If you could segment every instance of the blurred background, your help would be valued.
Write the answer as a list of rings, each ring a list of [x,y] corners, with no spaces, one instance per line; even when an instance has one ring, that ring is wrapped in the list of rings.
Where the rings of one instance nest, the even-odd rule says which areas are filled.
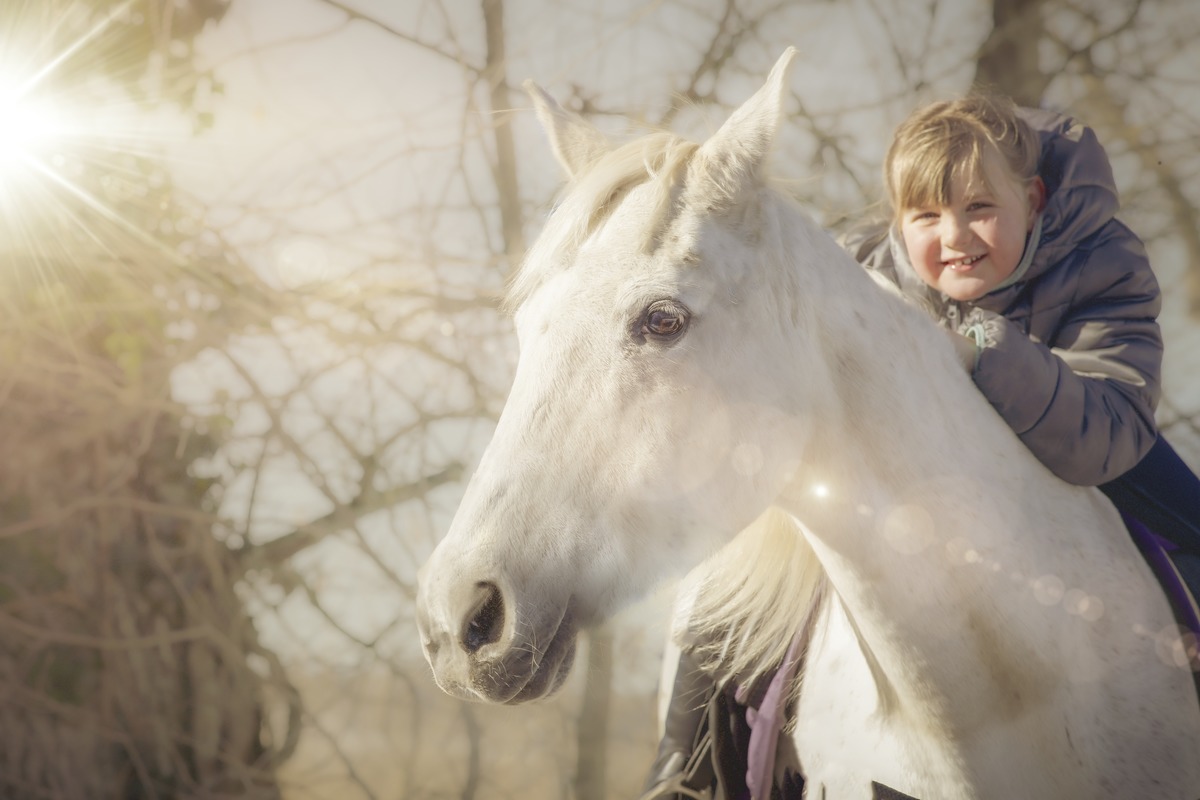
[[[1114,161],[1127,220],[1147,242],[1164,291],[1165,391],[1159,422],[1194,469],[1200,462],[1200,7],[1192,0],[556,0],[3,0],[0,20],[0,798],[527,798],[634,798],[654,753],[658,675],[671,586],[587,635],[572,679],[555,699],[516,709],[459,704],[437,690],[421,657],[412,612],[416,571],[440,537],[500,412],[517,358],[509,320],[497,308],[504,285],[549,210],[560,176],[519,84],[528,77],[616,137],[659,126],[701,140],[755,89],[787,44],[800,49],[775,165],[825,225],[859,215],[880,197],[879,166],[893,126],[917,103],[962,92],[977,81],[1030,104],[1065,109],[1095,127]]]

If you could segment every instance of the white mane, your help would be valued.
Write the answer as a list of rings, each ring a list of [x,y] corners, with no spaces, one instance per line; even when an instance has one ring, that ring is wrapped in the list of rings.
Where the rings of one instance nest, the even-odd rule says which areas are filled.
[[[771,508],[729,543],[687,576],[679,591],[682,614],[676,619],[674,635],[679,646],[697,653],[706,670],[722,678],[750,684],[781,662],[793,637],[813,624],[829,589],[824,571],[795,520],[782,509]]]

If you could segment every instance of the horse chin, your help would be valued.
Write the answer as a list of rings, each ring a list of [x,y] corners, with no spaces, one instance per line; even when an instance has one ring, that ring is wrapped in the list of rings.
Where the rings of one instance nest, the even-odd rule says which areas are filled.
[[[503,702],[509,705],[516,705],[550,696],[560,689],[569,675],[574,662],[576,647],[576,638],[573,634],[561,647],[561,652],[552,653],[548,650],[543,662],[520,691]],[[551,644],[551,650],[558,648],[557,641]],[[545,663],[548,659],[553,663]]]
[[[564,616],[547,644],[543,647],[535,647],[533,636],[516,641],[502,654],[474,662],[471,667],[471,688],[476,698],[486,702],[515,705],[544,698],[559,690],[569,675],[575,659],[578,628],[569,611]]]

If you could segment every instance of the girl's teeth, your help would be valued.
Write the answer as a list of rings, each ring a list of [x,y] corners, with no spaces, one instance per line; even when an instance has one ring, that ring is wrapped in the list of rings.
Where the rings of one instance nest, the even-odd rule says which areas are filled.
[[[963,269],[972,265],[982,259],[982,255],[963,259],[958,259],[947,263],[953,269]]]

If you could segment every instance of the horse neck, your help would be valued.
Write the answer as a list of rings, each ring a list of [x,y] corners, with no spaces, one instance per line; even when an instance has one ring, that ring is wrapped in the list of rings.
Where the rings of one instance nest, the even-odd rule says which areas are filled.
[[[796,239],[786,245],[783,252],[807,254],[803,260],[793,256],[783,269],[794,274],[792,291],[810,298],[792,331],[792,352],[813,354],[809,364],[792,359],[796,392],[811,407],[801,410],[819,420],[805,449],[802,479],[827,484],[838,479],[853,480],[859,495],[871,485],[875,494],[900,496],[912,485],[944,473],[988,483],[1022,481],[1034,459],[978,391],[960,365],[948,336],[927,315],[894,292],[883,289],[824,233],[805,229],[812,223],[802,222]]]
[[[1053,573],[1072,549],[1063,538],[1077,535],[1070,526],[1045,526],[1032,537],[1038,515],[1058,504],[1071,510],[1085,505],[1078,490],[1052,480],[983,398],[959,366],[948,338],[923,313],[880,288],[835,246],[819,254],[830,261],[811,313],[821,316],[808,331],[797,331],[796,351],[803,347],[800,337],[820,337],[825,358],[818,369],[798,365],[797,386],[824,378],[829,393],[817,401],[814,424],[795,474],[779,503],[800,521],[819,561],[878,671],[880,687],[892,687],[895,697],[916,697],[927,686],[953,686],[955,677],[986,669],[971,649],[948,646],[967,629],[1000,626],[997,599],[980,590],[980,568],[1004,575]],[[979,554],[978,569],[952,560],[969,552]],[[1032,626],[1026,643],[1040,641],[1043,632]]]

